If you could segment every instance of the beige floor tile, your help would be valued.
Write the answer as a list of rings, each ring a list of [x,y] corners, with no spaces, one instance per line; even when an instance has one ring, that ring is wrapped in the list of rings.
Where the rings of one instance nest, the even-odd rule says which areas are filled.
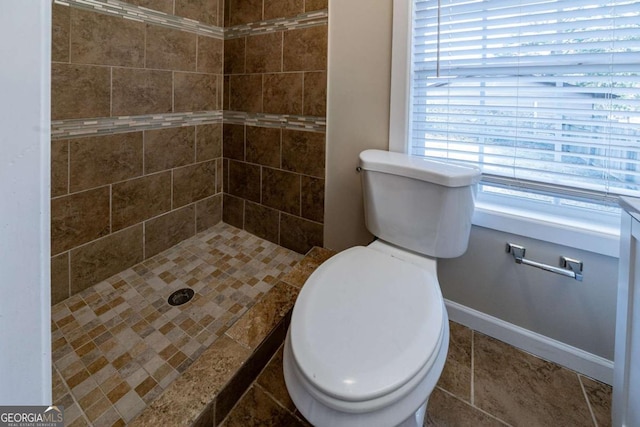
[[[436,388],[431,395],[428,406],[424,426],[429,427],[495,427],[505,426],[504,423],[484,413],[443,390]]]
[[[499,341],[478,333],[474,333],[474,404],[479,408],[515,426],[533,427],[538,426],[592,426],[593,422],[576,373],[526,353]]]
[[[612,396],[612,387],[608,385],[583,376],[580,376],[583,385],[598,427],[608,427],[612,425],[612,416],[611,412]]]
[[[446,363],[442,374],[438,382],[438,386],[464,400],[470,403],[471,395],[471,368],[472,330],[454,322],[449,322],[450,332],[450,341]]]

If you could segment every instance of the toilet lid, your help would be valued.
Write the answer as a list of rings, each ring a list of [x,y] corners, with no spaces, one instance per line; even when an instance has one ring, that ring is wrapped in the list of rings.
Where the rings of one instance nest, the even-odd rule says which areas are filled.
[[[311,275],[300,292],[293,311],[290,332],[293,355],[302,374],[319,390],[335,398],[347,401],[365,401],[389,394],[401,387],[414,377],[433,355],[439,342],[443,326],[443,301],[435,273],[368,247],[355,247],[341,253],[328,260]]]

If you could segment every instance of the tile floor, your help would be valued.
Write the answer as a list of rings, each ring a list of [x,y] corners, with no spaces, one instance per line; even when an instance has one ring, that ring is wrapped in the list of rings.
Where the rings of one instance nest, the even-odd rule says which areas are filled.
[[[588,378],[552,363],[547,362],[494,339],[455,323],[450,322],[451,340],[447,363],[440,380],[430,399],[425,426],[464,426],[473,427],[488,426],[559,427],[598,426],[602,427],[611,425],[610,417],[611,387]],[[287,392],[282,373],[282,347],[222,423],[224,427],[276,426],[305,426],[309,425],[296,409]]]
[[[220,224],[148,260],[110,278],[52,307],[53,377],[53,391],[54,403],[65,407],[65,424],[75,426],[111,426],[126,425],[190,366],[195,359],[220,336],[249,308],[278,282],[302,256],[228,225]],[[172,307],[165,302],[172,291],[188,286],[196,292],[194,298],[185,306]]]

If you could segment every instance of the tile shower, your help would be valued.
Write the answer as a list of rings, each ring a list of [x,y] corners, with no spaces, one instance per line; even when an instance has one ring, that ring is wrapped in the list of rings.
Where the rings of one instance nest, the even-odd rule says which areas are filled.
[[[52,321],[55,400],[67,408],[67,425],[120,425],[128,423],[257,301],[261,300],[303,253],[322,242],[323,227],[327,20],[327,1],[247,1],[197,0],[57,0],[53,1],[52,49],[52,146],[51,175]],[[185,309],[167,306],[166,293],[187,285],[197,292]]]
[[[326,1],[263,1],[186,0],[104,1],[55,0],[53,5],[52,78],[52,301],[59,302],[204,230],[221,220],[300,253],[321,245],[323,231],[327,22]]]

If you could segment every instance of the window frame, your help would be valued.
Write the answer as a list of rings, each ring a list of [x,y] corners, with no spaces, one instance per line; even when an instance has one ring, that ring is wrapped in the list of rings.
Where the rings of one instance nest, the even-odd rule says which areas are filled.
[[[485,200],[481,198],[477,202],[472,222],[474,225],[499,231],[577,248],[612,257],[619,257],[620,217],[603,225],[601,217],[575,219],[555,214],[548,214],[542,210],[532,211],[530,206],[515,201]],[[390,106],[389,151],[409,153],[409,141],[411,82],[410,67],[412,35],[412,0],[393,0],[391,81]]]

